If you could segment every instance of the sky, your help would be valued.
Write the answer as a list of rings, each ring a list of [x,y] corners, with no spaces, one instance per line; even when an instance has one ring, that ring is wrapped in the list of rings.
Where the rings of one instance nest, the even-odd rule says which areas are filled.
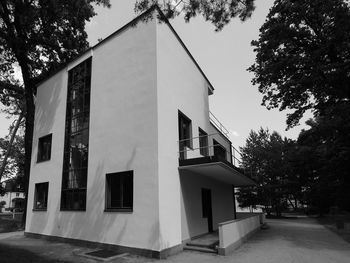
[[[251,130],[257,131],[260,127],[267,128],[271,131],[276,131],[289,138],[296,139],[301,129],[306,128],[304,122],[310,115],[302,119],[301,125],[286,131],[286,111],[281,112],[277,109],[269,111],[261,105],[262,95],[258,91],[258,87],[251,84],[252,74],[246,70],[255,61],[255,54],[250,44],[252,40],[258,39],[259,29],[264,22],[269,10],[272,6],[274,0],[256,0],[256,9],[251,18],[244,22],[237,19],[232,20],[222,31],[216,32],[214,26],[199,16],[186,24],[181,16],[169,21],[173,26],[214,87],[214,95],[209,96],[210,110],[230,132],[231,141],[235,147],[243,146]],[[133,10],[135,1],[125,0],[110,0],[112,7],[108,8],[96,7],[97,15],[88,23],[86,28],[90,45],[96,44],[98,39],[106,37],[127,23],[137,15]],[[7,135],[9,122],[0,114],[0,137]]]

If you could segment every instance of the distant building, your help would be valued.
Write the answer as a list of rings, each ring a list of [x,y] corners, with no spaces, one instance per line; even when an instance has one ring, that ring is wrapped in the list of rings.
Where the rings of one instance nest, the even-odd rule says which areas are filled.
[[[181,250],[186,240],[217,230],[220,223],[236,219],[234,196],[234,188],[255,183],[235,166],[234,150],[224,128],[209,111],[209,96],[214,93],[214,88],[172,27],[168,22],[160,23],[155,19],[144,21],[147,14],[155,17],[162,14],[159,9],[153,8],[94,46],[38,86],[37,93],[30,181],[29,185],[26,234],[34,236],[46,236],[114,245],[120,249],[154,257],[162,257]]]
[[[19,185],[16,181],[12,179],[9,179],[1,183],[3,188],[4,190],[5,188],[5,194],[1,196],[0,194],[0,202],[5,200],[5,204],[3,207],[3,211],[5,210],[9,211],[13,209],[14,208],[23,209],[24,207],[24,199],[25,197],[24,190],[21,185]]]

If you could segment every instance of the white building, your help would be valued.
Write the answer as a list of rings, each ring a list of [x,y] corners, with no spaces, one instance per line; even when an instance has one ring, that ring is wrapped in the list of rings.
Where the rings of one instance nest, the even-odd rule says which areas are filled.
[[[2,211],[9,211],[13,209],[14,208],[23,208],[24,206],[24,199],[25,197],[23,189],[18,185],[17,185],[13,182],[14,181],[10,179],[1,183],[3,188],[5,191],[4,195],[0,195],[0,202],[5,202],[4,206],[2,207]]]
[[[113,245],[118,249],[155,257],[162,257],[183,249],[184,243],[190,239],[220,228],[220,223],[235,219],[235,208],[233,198],[233,186],[249,185],[255,183],[244,175],[232,164],[231,143],[210,117],[208,96],[213,94],[214,89],[203,72],[172,27],[168,22],[159,23],[158,19],[144,20],[146,16],[162,15],[158,8],[152,8],[87,51],[38,86],[33,147],[31,169],[26,230],[28,236],[45,236]]]

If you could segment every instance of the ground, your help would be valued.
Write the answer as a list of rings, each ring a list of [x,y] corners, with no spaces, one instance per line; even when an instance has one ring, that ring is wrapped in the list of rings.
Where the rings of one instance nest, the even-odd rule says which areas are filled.
[[[221,256],[196,252],[183,252],[179,254],[160,261],[133,256],[128,256],[110,261],[116,263],[126,262],[129,263],[149,262],[170,263],[183,263],[187,262],[196,263],[210,263],[214,262],[221,263],[226,263],[230,262],[239,263],[290,263],[294,262],[303,263],[345,263],[349,262],[350,256],[350,243],[346,242],[343,238],[322,225],[315,219],[308,218],[300,218],[296,219],[271,219],[267,221],[269,228],[266,230],[261,230],[238,249],[228,256]],[[35,263],[58,262],[97,262],[77,255],[82,252],[91,251],[91,248],[83,248],[61,243],[51,242],[23,237],[23,232],[0,234],[0,261],[6,263],[12,263],[31,262]]]
[[[16,220],[13,219],[13,217],[12,213],[0,213],[0,233],[4,233],[18,230],[21,228],[20,225],[20,221]]]

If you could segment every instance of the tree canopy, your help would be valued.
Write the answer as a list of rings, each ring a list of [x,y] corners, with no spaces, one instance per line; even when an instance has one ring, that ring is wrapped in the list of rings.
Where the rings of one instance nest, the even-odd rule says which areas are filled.
[[[293,168],[291,164],[291,155],[295,146],[295,142],[287,138],[283,138],[276,132],[271,132],[266,129],[260,128],[259,132],[251,131],[246,141],[246,145],[240,148],[242,155],[242,167],[249,168],[254,172],[254,178],[257,182],[257,186],[239,189],[238,194],[238,201],[241,207],[251,206],[254,208],[258,205],[263,205],[268,213],[273,211],[279,216],[283,209],[288,206],[295,208],[300,202],[300,194],[301,188],[299,184],[299,176],[293,172]]]
[[[35,107],[34,102],[34,96],[37,83],[49,73],[64,63],[83,51],[88,47],[87,36],[85,29],[85,23],[95,15],[93,4],[97,5],[110,6],[109,0],[78,0],[74,1],[64,0],[2,0],[0,3],[0,75],[2,76],[0,80],[0,98],[6,101],[9,97],[18,98],[22,98],[25,117],[25,165],[24,170],[26,181],[25,189],[29,178],[33,131],[34,111]],[[22,84],[14,82],[16,68],[19,68],[22,79]]]
[[[140,12],[144,11],[156,4],[161,8],[167,18],[172,18],[182,13],[186,22],[188,22],[194,17],[198,15],[202,15],[206,21],[210,22],[215,26],[216,30],[220,30],[231,21],[231,19],[238,17],[240,20],[244,21],[251,16],[255,8],[254,4],[255,0],[223,0],[219,1],[205,0],[192,0],[188,1],[182,0],[164,0],[160,1],[156,0],[137,0],[135,7],[135,11]]]
[[[311,110],[317,114],[325,114],[326,109],[331,105],[342,103],[349,104],[350,94],[350,11],[348,2],[344,0],[297,0],[293,1],[285,0],[276,0],[267,17],[266,21],[260,29],[259,39],[252,42],[256,56],[256,61],[248,70],[255,74],[253,84],[258,85],[260,91],[263,95],[263,104],[268,108],[290,109],[294,112],[288,116],[287,123],[289,127],[296,125],[306,110]]]

